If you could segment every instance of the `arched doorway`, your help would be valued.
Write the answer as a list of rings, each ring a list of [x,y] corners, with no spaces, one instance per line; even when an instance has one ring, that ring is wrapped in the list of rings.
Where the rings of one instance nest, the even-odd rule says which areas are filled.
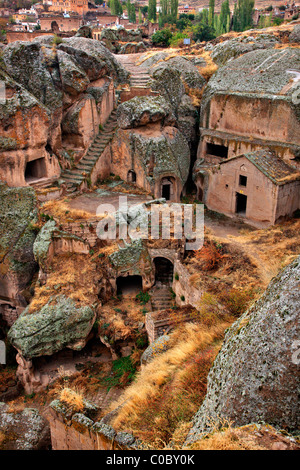
[[[57,22],[56,21],[52,21],[51,24],[51,31],[54,33],[58,33],[60,30]]]
[[[131,183],[135,183],[136,181],[136,174],[133,170],[129,170],[128,173],[127,177],[127,181]]]
[[[155,282],[159,282],[163,284],[170,285],[172,285],[171,284],[173,280],[173,275],[174,267],[172,262],[166,258],[162,257],[158,257],[154,259],[155,271]]]
[[[116,282],[117,288],[117,295],[119,295],[134,294],[139,292],[142,291],[143,286],[142,285],[142,277],[137,275],[133,276],[128,276],[124,277],[122,276],[118,277]]]

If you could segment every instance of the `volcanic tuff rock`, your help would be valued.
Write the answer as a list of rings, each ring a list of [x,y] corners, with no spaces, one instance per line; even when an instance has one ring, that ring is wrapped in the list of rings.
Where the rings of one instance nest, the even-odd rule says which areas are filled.
[[[201,90],[206,83],[205,79],[201,76],[198,70],[195,66],[190,60],[186,58],[181,56],[177,56],[164,61],[160,62],[154,67],[150,70],[150,74],[155,77],[157,71],[162,70],[166,68],[170,68],[179,72],[183,84],[187,84],[189,88]]]
[[[194,418],[194,425],[187,439],[188,443],[198,440],[202,433],[211,431],[213,424],[217,424],[219,419],[231,420],[236,427],[255,422],[265,422],[274,426],[292,431],[297,429],[300,417],[298,402],[299,380],[299,351],[297,352],[299,333],[300,290],[300,257],[299,257],[276,276],[269,285],[266,291],[258,301],[230,327],[226,334],[223,345],[208,376],[207,396]]]
[[[0,450],[49,450],[51,444],[50,431],[47,421],[40,415],[39,411],[35,409],[27,408],[19,412],[15,412],[9,411],[9,406],[4,403],[0,403],[0,425],[1,433]]]
[[[161,121],[165,125],[171,125],[175,123],[176,119],[172,111],[170,104],[162,97],[146,97],[136,97],[120,105],[117,112],[118,126],[123,129],[135,128],[152,122]]]
[[[36,265],[33,254],[33,244],[36,237],[31,225],[37,221],[37,202],[34,190],[31,188],[9,188],[5,185],[0,183],[0,198],[1,202],[0,221],[0,295],[5,298],[10,299],[20,305],[26,306],[26,302],[22,294],[22,292],[30,281],[35,271]]]
[[[12,186],[26,186],[29,177],[45,177],[52,178],[59,177],[62,168],[68,167],[73,159],[80,158],[99,130],[99,124],[112,112],[115,102],[113,80],[118,83],[128,80],[128,73],[115,59],[102,43],[83,37],[75,37],[63,40],[54,40],[52,36],[36,37],[32,42],[17,41],[2,48],[2,67],[0,71],[0,80],[5,83],[6,93],[6,103],[0,105],[0,162],[0,178]],[[28,162],[32,169],[26,173]]]
[[[299,70],[300,64],[300,50],[293,48],[286,48],[281,50],[257,50],[246,54],[229,62],[215,73],[210,80],[204,92],[201,105],[201,116],[206,110],[206,108],[213,95],[229,93],[252,98],[262,98],[263,96],[275,99],[289,102],[294,108],[299,120],[300,120],[300,107],[293,103],[293,94],[297,85],[290,80],[294,78],[293,71]],[[293,134],[293,128],[289,131]]]
[[[227,40],[216,45],[213,49],[211,54],[211,58],[219,65],[224,65],[228,61],[239,56],[252,51],[259,49],[270,49],[274,48],[276,44],[280,43],[274,35],[262,34],[255,38],[251,36],[245,37],[239,37]]]
[[[295,25],[294,29],[290,35],[289,37],[289,41],[292,43],[300,43],[300,25]]]
[[[8,337],[12,344],[26,360],[45,355],[51,355],[60,350],[67,347],[71,349],[78,350],[85,346],[87,338],[95,320],[95,313],[91,307],[87,306],[77,306],[75,301],[62,295],[50,298],[49,302],[36,312],[30,313],[29,308],[25,309],[8,333]]]

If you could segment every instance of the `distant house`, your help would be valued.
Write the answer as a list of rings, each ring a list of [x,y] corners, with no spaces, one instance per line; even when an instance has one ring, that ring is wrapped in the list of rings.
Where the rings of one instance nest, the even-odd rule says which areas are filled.
[[[203,199],[208,208],[228,215],[242,217],[257,225],[273,225],[287,216],[292,216],[295,211],[300,208],[300,171],[289,165],[279,158],[273,152],[266,150],[259,150],[225,160],[218,165],[211,166],[203,178],[203,187],[208,188],[203,193]]]

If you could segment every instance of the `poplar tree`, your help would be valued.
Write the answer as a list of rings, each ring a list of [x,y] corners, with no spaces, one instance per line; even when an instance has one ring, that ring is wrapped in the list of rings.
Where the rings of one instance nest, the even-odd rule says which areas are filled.
[[[157,5],[156,0],[149,0],[148,11],[148,19],[151,21],[156,22],[157,17],[157,13],[156,11]]]

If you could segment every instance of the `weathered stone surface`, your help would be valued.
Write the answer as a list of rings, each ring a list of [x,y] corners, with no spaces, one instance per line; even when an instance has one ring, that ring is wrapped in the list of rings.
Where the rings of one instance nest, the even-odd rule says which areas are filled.
[[[75,37],[81,37],[88,38],[92,39],[92,29],[88,26],[85,25],[85,26],[80,27],[75,35]]]
[[[279,428],[296,431],[299,421],[298,393],[299,387],[299,362],[297,350],[297,341],[299,337],[300,285],[300,256],[274,278],[271,282],[266,291],[258,301],[237,321],[227,331],[223,345],[208,376],[207,396],[194,418],[194,425],[188,436],[188,442],[192,442],[198,439],[201,433],[210,431],[213,424],[224,418],[232,421],[236,427],[254,422],[265,422]]]
[[[300,25],[295,25],[295,26],[292,32],[289,37],[289,42],[294,43],[300,43]]]
[[[4,48],[2,57],[7,71],[13,79],[22,85],[42,103],[50,109],[55,109],[61,107],[62,94],[58,87],[55,86],[55,79],[59,80],[57,65],[57,60],[55,52],[51,48],[43,46],[37,42],[23,42],[17,41],[8,45]]]
[[[206,83],[205,79],[201,76],[198,70],[191,61],[186,58],[181,56],[177,56],[164,61],[157,64],[151,71],[151,75],[156,75],[157,70],[161,70],[166,68],[170,68],[179,72],[182,82],[186,84],[189,88],[201,90]]]
[[[176,119],[168,102],[162,97],[146,97],[136,97],[120,105],[117,110],[118,126],[123,129],[129,129],[145,125],[152,122],[161,121],[163,125],[171,125],[175,123]]]
[[[29,307],[24,311],[9,331],[8,336],[13,345],[25,359],[29,359],[45,355],[50,355],[66,347],[77,350],[82,349],[86,343],[86,339],[93,325],[95,318],[95,314],[92,308],[88,306],[77,306],[75,301],[64,296],[56,296],[55,298],[51,298],[48,303],[35,313],[29,313]]]
[[[55,221],[49,220],[42,228],[38,234],[34,243],[33,248],[34,257],[41,267],[44,267],[47,259],[49,247],[51,243],[53,234],[57,229]]]
[[[9,411],[9,406],[4,403],[0,403],[0,427],[1,431],[0,450],[49,450],[51,444],[50,431],[47,421],[42,417],[37,409],[26,408],[22,411],[17,413]]]
[[[146,48],[145,44],[141,41],[142,42],[134,43],[130,42],[125,44],[120,47],[119,54],[127,54],[138,53],[142,52],[146,50]]]
[[[141,357],[141,364],[144,365],[150,362],[155,357],[159,354],[167,350],[170,337],[169,335],[163,335],[158,338],[149,346],[147,348],[144,352]]]
[[[160,182],[163,177],[170,177],[174,179],[174,194],[173,201],[178,201],[183,187],[188,177],[190,161],[190,151],[189,146],[185,138],[177,128],[167,126],[160,130],[154,132],[148,129],[146,125],[134,130],[129,130],[118,129],[112,143],[112,171],[126,181],[128,172],[133,169],[136,173],[136,184],[141,187],[153,192],[156,198],[161,198],[161,193]]]
[[[211,53],[211,58],[219,65],[224,65],[228,60],[232,59],[249,52],[259,49],[270,49],[274,48],[276,44],[280,43],[274,35],[266,34],[262,34],[255,38],[250,36],[246,37],[239,37],[228,40],[215,45]]]
[[[66,52],[74,57],[76,61],[87,74],[90,80],[96,80],[106,75],[111,76],[118,82],[125,82],[128,78],[128,73],[116,60],[110,51],[100,42],[92,39],[79,37],[71,37],[73,38],[65,39],[58,47],[58,49]]]
[[[0,104],[0,147],[1,151],[0,162],[0,178],[12,186],[23,186],[31,183],[33,179],[46,178],[58,178],[62,168],[70,167],[70,156],[75,160],[81,157],[99,130],[99,123],[103,124],[115,106],[113,78],[116,82],[126,81],[128,74],[103,44],[85,37],[75,37],[57,42],[50,36],[37,38],[31,42],[15,42],[3,47],[2,54],[3,67],[0,72],[0,80],[5,83],[6,93],[6,102]]]
[[[0,296],[11,301],[13,306],[26,306],[26,302],[22,292],[31,280],[36,268],[36,265],[33,254],[33,245],[35,238],[35,234],[32,229],[32,225],[37,219],[37,202],[34,190],[31,188],[9,188],[5,185],[0,183],[0,198],[1,202],[0,221]]]
[[[82,92],[86,89],[90,82],[86,74],[66,52],[60,51],[57,51],[57,55],[60,73],[62,85],[63,90],[71,95],[77,95]]]

